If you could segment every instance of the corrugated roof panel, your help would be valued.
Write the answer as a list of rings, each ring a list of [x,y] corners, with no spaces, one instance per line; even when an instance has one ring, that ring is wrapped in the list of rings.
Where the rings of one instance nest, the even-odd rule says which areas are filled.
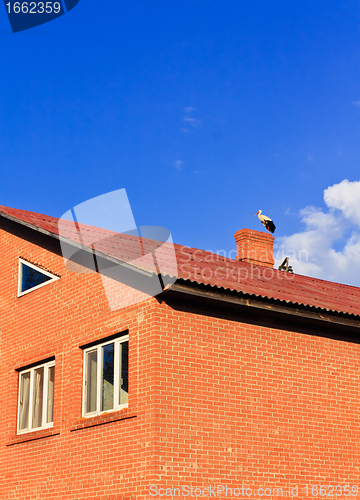
[[[289,303],[310,306],[336,312],[360,315],[360,288],[299,275],[295,275],[274,269],[233,260],[202,250],[174,244],[178,268],[178,277],[189,281],[240,292],[264,298],[280,300]],[[129,263],[140,256],[139,237],[116,233],[92,226],[85,226],[80,224],[82,236],[85,246],[96,242],[96,249],[101,252],[112,257]],[[31,212],[4,207],[0,207],[0,213],[6,215],[42,230],[58,235],[59,231],[58,226],[59,219]],[[139,267],[153,271],[153,262],[149,250],[155,250],[160,243],[140,238],[143,247],[141,252],[146,254],[139,260]],[[66,237],[73,241],[78,241],[78,235],[72,222],[66,222],[62,220],[63,228]],[[164,247],[162,257],[163,261],[168,256],[169,262],[172,257],[171,249]]]

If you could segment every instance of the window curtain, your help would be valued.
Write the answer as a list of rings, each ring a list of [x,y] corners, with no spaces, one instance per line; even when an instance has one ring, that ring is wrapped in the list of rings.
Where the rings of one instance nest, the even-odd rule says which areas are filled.
[[[120,358],[119,361],[119,372],[120,376],[119,391],[119,405],[128,403],[128,342],[124,342],[120,344],[119,349]]]
[[[102,382],[101,380],[102,388],[101,407],[101,411],[113,409],[114,405],[114,343],[102,347]]]
[[[19,417],[19,428],[20,430],[29,428],[29,407],[30,385],[30,372],[24,373],[26,374],[21,374],[20,381],[20,394]]]
[[[48,369],[48,384],[47,405],[47,414],[46,423],[50,423],[53,422],[54,397],[54,383],[55,367],[53,366]]]
[[[96,411],[97,401],[97,350],[87,353],[86,376],[86,411],[87,413]]]
[[[42,427],[42,420],[43,398],[43,393],[44,371],[44,367],[36,369],[34,373],[33,399],[33,409],[32,428]]]

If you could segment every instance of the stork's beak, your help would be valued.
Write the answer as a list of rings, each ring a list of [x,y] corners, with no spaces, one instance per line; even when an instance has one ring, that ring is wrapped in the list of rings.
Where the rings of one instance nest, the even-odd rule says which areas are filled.
[[[258,215],[259,212],[257,212],[254,216]]]

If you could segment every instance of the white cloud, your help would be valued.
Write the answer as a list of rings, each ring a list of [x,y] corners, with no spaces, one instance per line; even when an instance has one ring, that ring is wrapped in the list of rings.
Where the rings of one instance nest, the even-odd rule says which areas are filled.
[[[360,100],[358,101],[353,101],[352,104],[358,106],[360,106]]]
[[[183,116],[183,121],[190,125],[192,127],[196,129],[200,128],[202,124],[202,121],[196,118],[189,116],[194,110],[195,112],[197,108],[190,106],[184,107],[184,111],[186,116],[184,118]],[[189,128],[182,127],[180,130],[185,133],[189,132]]]
[[[173,162],[173,166],[178,170],[182,170],[182,166],[184,163],[183,161],[177,160]]]
[[[191,126],[195,128],[199,128],[200,127],[202,123],[201,120],[199,120],[195,118],[190,117],[186,117],[182,119],[184,120],[182,121],[188,122]]]
[[[350,220],[360,227],[360,217],[359,213],[360,209],[360,181],[348,182],[350,181],[346,179],[341,182],[324,190],[324,201],[329,208],[340,210],[345,218]]]
[[[277,239],[275,250],[276,265],[278,266],[286,256],[290,257],[290,261],[295,273],[353,285],[360,286],[360,223],[358,213],[360,205],[360,181],[351,182],[346,179],[324,190],[324,201],[329,210],[325,211],[312,206],[308,206],[300,211],[301,220],[306,226],[305,231],[286,236]]]

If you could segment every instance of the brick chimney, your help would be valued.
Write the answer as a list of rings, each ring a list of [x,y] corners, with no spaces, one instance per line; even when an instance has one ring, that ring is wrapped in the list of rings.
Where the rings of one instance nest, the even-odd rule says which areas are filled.
[[[235,239],[237,246],[237,253],[236,260],[239,260],[272,268],[274,266],[273,249],[274,237],[270,234],[258,231],[247,229],[241,229],[235,233]]]

